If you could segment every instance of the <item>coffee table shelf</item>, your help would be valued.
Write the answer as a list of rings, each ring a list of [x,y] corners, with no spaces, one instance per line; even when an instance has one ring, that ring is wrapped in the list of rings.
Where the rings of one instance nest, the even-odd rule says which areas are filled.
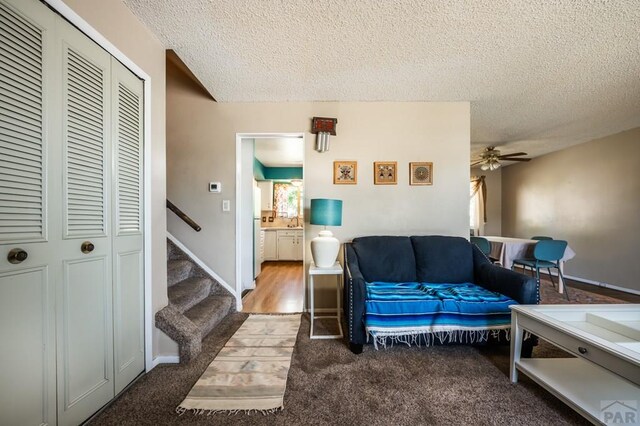
[[[531,359],[522,359],[516,363],[516,367],[540,385],[590,421],[596,424],[601,423],[603,401],[613,401],[640,400],[640,388],[632,383],[613,373],[589,361],[578,358],[559,358],[539,359],[533,358]]]

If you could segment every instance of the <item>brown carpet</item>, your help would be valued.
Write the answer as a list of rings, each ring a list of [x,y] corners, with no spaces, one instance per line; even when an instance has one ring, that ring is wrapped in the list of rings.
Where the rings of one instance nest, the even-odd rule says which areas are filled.
[[[272,415],[218,414],[207,416],[188,413],[178,417],[175,409],[227,340],[248,316],[237,312],[225,319],[203,343],[203,351],[194,361],[185,365],[160,365],[142,378],[90,423],[97,425],[162,425],[179,424],[286,425],[364,425],[417,424],[536,425],[588,424],[582,417],[523,375],[516,386],[508,381],[509,346],[474,347],[470,346],[442,346],[426,348],[399,346],[377,352],[369,345],[360,356],[352,354],[343,340],[310,340],[308,315],[303,316],[294,353],[282,411]],[[572,288],[572,303],[618,303],[622,301]],[[543,303],[565,303],[548,282],[542,285]],[[534,350],[534,356],[563,356],[562,352],[544,342]]]

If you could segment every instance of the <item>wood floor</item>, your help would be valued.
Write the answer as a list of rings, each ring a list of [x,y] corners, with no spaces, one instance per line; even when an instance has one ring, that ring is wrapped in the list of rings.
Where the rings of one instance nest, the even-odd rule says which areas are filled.
[[[304,292],[303,284],[304,270],[302,262],[277,261],[275,262],[266,262],[262,263],[262,271],[256,281],[256,288],[247,294],[243,299],[243,312],[252,313],[289,313],[302,312]]]

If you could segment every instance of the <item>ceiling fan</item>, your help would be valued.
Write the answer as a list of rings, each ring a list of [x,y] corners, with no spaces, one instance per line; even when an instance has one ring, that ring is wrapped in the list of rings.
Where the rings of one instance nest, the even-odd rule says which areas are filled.
[[[474,160],[471,164],[472,167],[481,164],[481,169],[486,171],[487,170],[492,171],[497,169],[501,166],[500,161],[519,161],[526,162],[531,160],[531,158],[517,158],[529,154],[522,152],[501,155],[501,152],[494,147],[491,146],[486,148],[480,155],[478,159]]]

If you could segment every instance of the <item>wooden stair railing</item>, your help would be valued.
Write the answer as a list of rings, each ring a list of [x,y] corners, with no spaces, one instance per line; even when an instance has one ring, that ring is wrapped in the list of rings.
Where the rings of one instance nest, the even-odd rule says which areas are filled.
[[[192,219],[180,209],[167,199],[166,202],[166,207],[174,213],[181,219],[197,232],[201,231],[202,228]]]

